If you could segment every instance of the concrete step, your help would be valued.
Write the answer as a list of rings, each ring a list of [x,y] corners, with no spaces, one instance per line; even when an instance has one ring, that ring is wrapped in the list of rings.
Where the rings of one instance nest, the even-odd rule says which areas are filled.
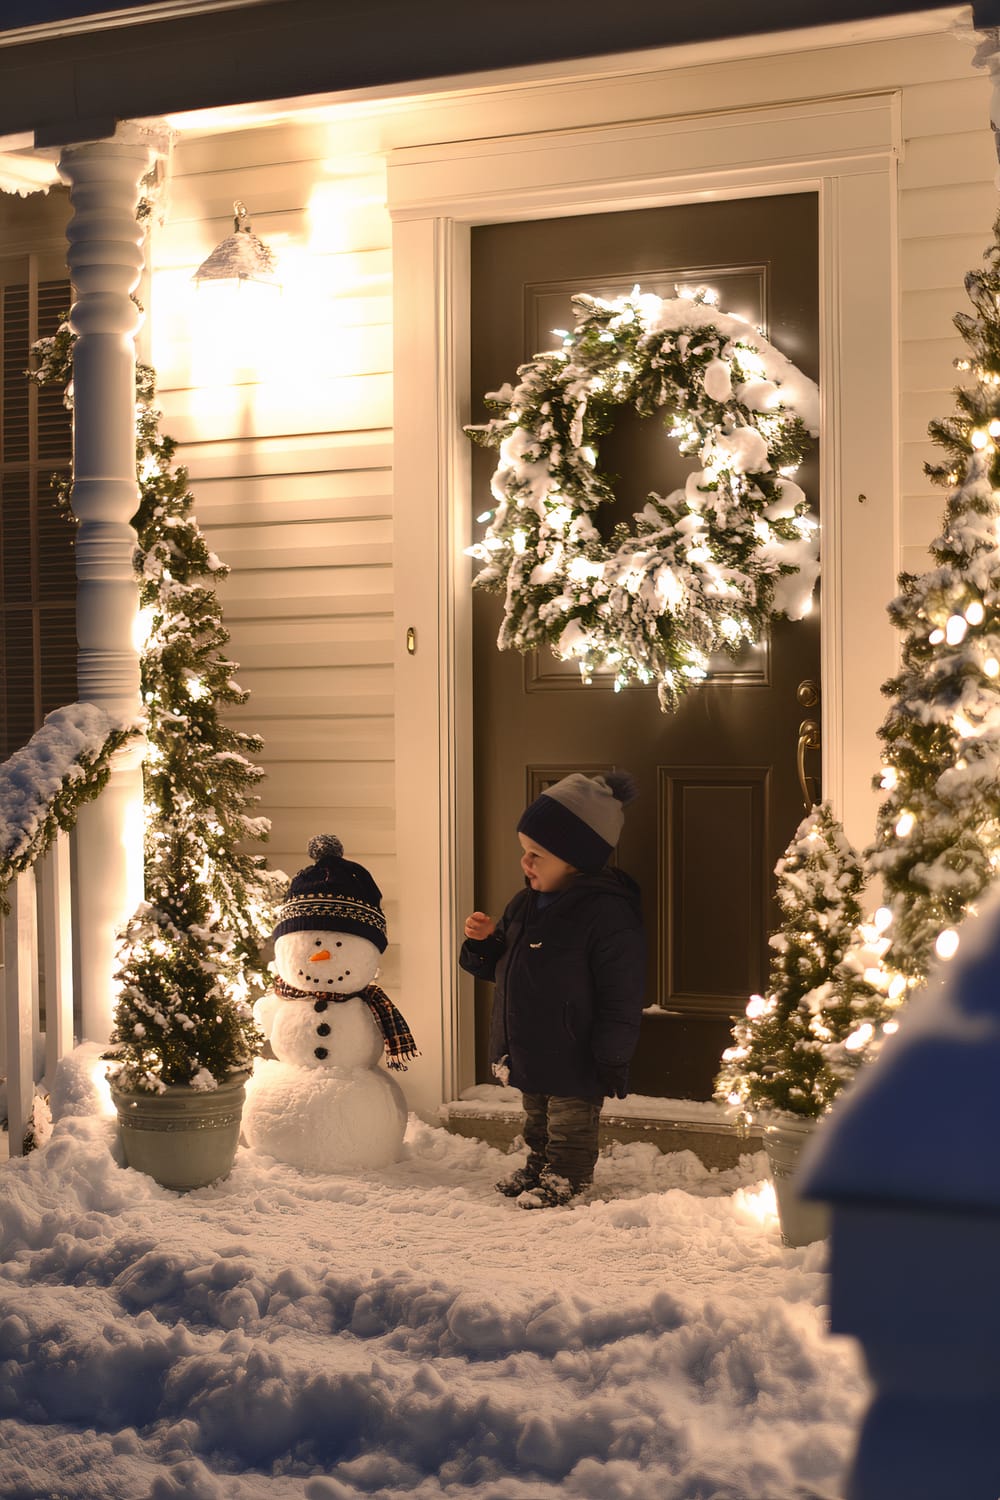
[[[692,1109],[692,1101],[649,1101],[649,1108],[644,1112],[643,1101],[629,1099],[627,1112],[616,1110],[612,1101],[607,1102],[601,1118],[600,1141],[602,1148],[614,1142],[644,1142],[656,1146],[662,1153],[690,1150],[708,1167],[726,1170],[738,1165],[740,1157],[763,1150],[763,1139],[758,1127],[744,1133],[718,1109],[718,1119],[710,1116],[711,1107],[701,1104]],[[461,1099],[441,1106],[440,1123],[452,1133],[482,1140],[506,1152],[523,1129],[524,1115],[514,1102]]]

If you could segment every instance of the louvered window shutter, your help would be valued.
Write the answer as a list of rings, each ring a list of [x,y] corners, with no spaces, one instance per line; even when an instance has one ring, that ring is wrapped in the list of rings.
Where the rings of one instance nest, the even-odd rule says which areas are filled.
[[[65,276],[41,279],[36,256],[0,258],[0,759],[24,744],[48,712],[76,699],[75,577],[72,523],[57,509],[51,490],[52,474],[69,472],[73,429],[61,388],[38,388],[24,376],[34,339],[54,334],[71,301],[70,285]]]

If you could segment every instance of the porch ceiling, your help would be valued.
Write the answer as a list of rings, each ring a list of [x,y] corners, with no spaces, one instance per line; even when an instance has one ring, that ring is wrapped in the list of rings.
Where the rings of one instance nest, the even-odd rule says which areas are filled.
[[[164,0],[144,5],[116,5],[114,0],[7,0],[0,38],[0,151],[5,136],[31,130],[39,147],[106,134],[109,112],[119,119],[144,118],[279,99],[323,98],[368,91],[426,91],[429,82],[504,70],[559,66],[583,59],[665,49],[685,49],[685,62],[707,60],[728,40],[744,56],[784,49],[781,36],[794,34],[798,46],[806,33],[830,24],[868,36],[875,25],[924,30],[963,18],[981,27],[1000,24],[1000,0],[943,8],[916,0],[817,0],[809,9],[809,26],[803,29],[801,0],[763,0],[749,9],[742,0],[717,0],[713,5],[665,6],[661,0],[633,0],[627,7],[608,7],[604,0],[576,0],[569,26],[562,6],[538,7],[533,0],[511,0],[503,13],[504,27],[470,27],[467,0],[381,0],[368,6],[342,0]]]

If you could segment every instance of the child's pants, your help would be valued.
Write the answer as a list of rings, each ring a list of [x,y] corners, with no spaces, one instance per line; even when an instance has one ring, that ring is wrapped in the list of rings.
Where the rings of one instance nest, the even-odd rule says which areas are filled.
[[[527,1169],[537,1174],[546,1166],[555,1174],[566,1179],[577,1189],[591,1181],[597,1157],[601,1103],[579,1098],[523,1093],[522,1098],[526,1115],[524,1137],[529,1150]]]

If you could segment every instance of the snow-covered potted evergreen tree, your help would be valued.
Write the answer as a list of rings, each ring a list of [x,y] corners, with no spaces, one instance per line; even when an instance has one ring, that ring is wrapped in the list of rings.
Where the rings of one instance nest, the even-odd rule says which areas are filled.
[[[868,1042],[890,1018],[890,1009],[878,983],[878,960],[884,944],[876,927],[863,921],[862,900],[866,879],[862,863],[826,802],[804,817],[776,868],[776,895],[783,919],[781,928],[769,938],[773,952],[766,995],[751,997],[744,1017],[737,1021],[716,1082],[716,1096],[743,1116],[762,1123],[786,1243],[803,1244],[825,1233],[825,1211],[800,1201],[790,1182],[795,1163],[811,1129],[855,1071]]]
[[[964,282],[975,312],[957,314],[954,321],[970,352],[955,364],[974,373],[974,384],[956,389],[957,414],[930,424],[930,435],[945,452],[941,462],[924,466],[933,481],[950,489],[941,533],[930,545],[934,565],[921,575],[903,575],[889,614],[902,633],[902,667],[883,690],[893,700],[880,732],[884,747],[879,785],[887,794],[879,810],[875,842],[866,855],[871,869],[881,877],[887,912],[885,965],[889,983],[899,992],[922,985],[935,954],[946,959],[958,949],[960,923],[971,905],[994,882],[1000,865],[1000,218],[984,269],[968,273]]]
[[[799,984],[779,956],[771,980],[772,995],[752,999],[719,1075],[719,1095],[741,1107],[807,1118],[821,1114],[858,1065],[874,1052],[910,992],[923,984],[935,955],[947,959],[959,948],[961,920],[1000,871],[1000,218],[982,268],[964,278],[974,313],[959,312],[954,321],[970,352],[955,364],[975,378],[956,392],[957,414],[929,426],[930,436],[945,452],[941,462],[924,466],[931,479],[950,490],[940,535],[930,544],[933,565],[921,575],[901,575],[899,595],[889,604],[890,617],[902,634],[902,669],[882,689],[892,701],[879,735],[884,745],[878,786],[887,794],[878,811],[875,843],[865,852],[866,867],[881,880],[883,902],[872,925],[843,942],[843,958],[836,962],[836,944],[829,950],[830,982]],[[787,923],[777,938],[806,973],[808,966],[796,943],[795,891],[778,889]]]
[[[220,710],[244,703],[248,695],[232,678],[236,665],[221,651],[228,639],[215,586],[228,570],[208,548],[193,512],[186,471],[174,463],[175,441],[160,433],[153,371],[140,364],[137,374],[137,462],[140,502],[135,519],[142,624],[148,628],[141,654],[141,690],[149,743],[144,765],[146,899],[121,935],[110,1073],[127,1162],[175,1189],[203,1185],[229,1172],[238,1142],[244,1085],[263,1040],[251,1017],[254,992],[266,985],[262,946],[272,931],[274,909],[287,879],[246,846],[268,837],[268,820],[251,815],[262,771],[251,760],[261,742],[224,722]],[[65,325],[54,339],[40,342],[35,379],[69,382],[73,338]],[[69,484],[56,485],[62,504],[69,507]]]

